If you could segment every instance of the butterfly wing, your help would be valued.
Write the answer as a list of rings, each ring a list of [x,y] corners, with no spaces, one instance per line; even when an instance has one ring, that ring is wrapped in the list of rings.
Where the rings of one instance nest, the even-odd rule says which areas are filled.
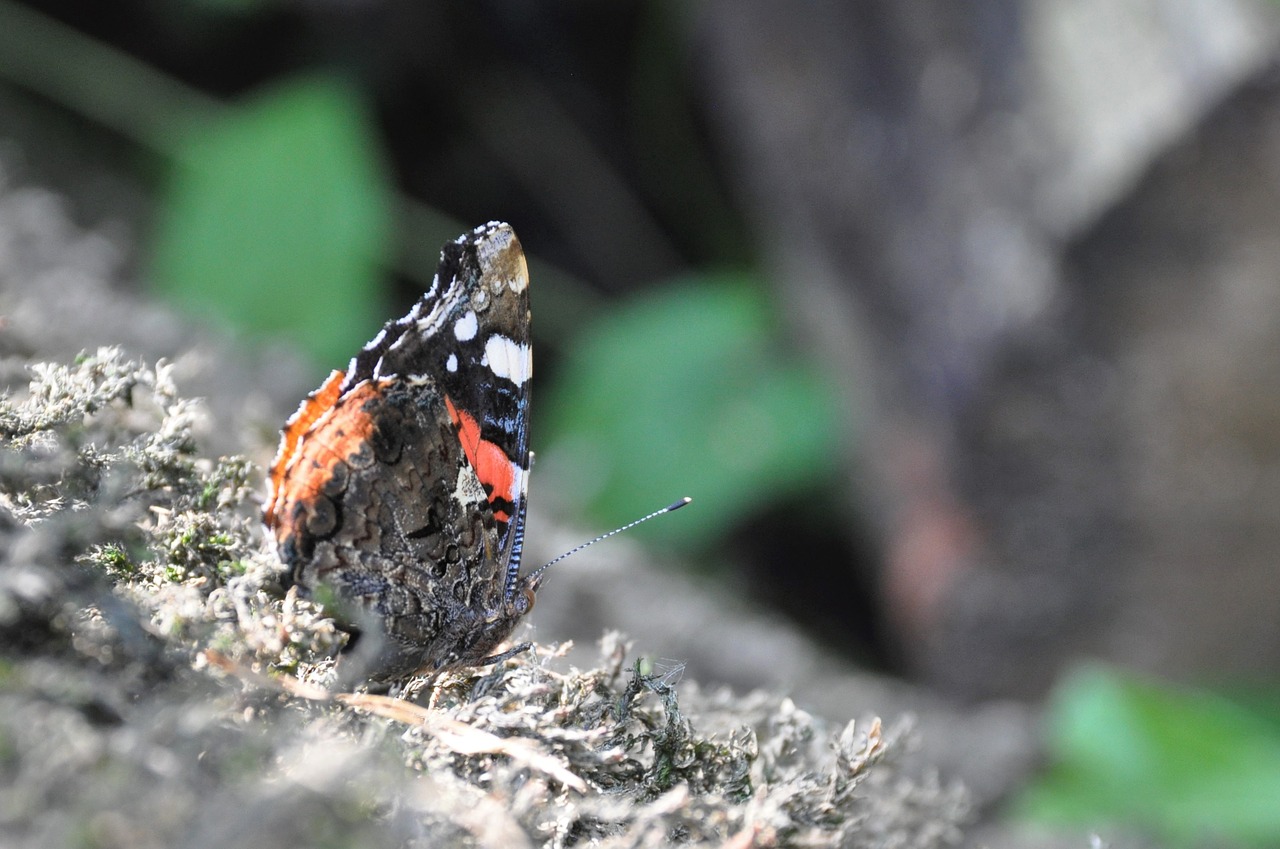
[[[411,382],[432,379],[443,389],[449,412],[462,440],[465,454],[487,496],[487,508],[497,536],[497,556],[506,566],[505,594],[513,592],[520,565],[529,468],[529,411],[532,364],[527,264],[521,246],[510,225],[493,221],[444,246],[433,285],[405,317],[389,323],[351,362],[344,386],[395,376]]]
[[[528,413],[531,367],[527,269],[519,243],[509,226],[492,222],[445,246],[434,284],[405,317],[388,323],[343,372],[334,372],[287,423],[271,478],[272,490],[265,516],[294,579],[305,588],[327,585],[360,616],[374,615],[389,641],[375,665],[384,675],[480,660],[511,631],[520,614],[511,604],[519,568],[529,468]]]

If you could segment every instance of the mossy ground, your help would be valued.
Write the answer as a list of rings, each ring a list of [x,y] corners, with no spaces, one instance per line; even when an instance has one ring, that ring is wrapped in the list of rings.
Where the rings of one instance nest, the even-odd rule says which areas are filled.
[[[959,842],[967,808],[963,790],[899,770],[892,755],[902,736],[874,719],[830,725],[777,694],[705,692],[673,671],[656,671],[618,634],[605,634],[593,669],[568,667],[562,646],[540,646],[494,667],[398,682],[387,695],[340,691],[337,658],[346,637],[316,604],[281,589],[278,563],[259,526],[261,471],[243,457],[205,458],[198,453],[205,420],[200,404],[181,397],[164,362],[151,366],[104,348],[69,364],[29,364],[29,381],[0,396],[0,829],[7,845],[30,846],[561,846],[937,846]]]

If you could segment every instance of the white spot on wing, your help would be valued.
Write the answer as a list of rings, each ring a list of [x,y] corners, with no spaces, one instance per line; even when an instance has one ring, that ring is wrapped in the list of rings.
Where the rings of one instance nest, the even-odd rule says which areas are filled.
[[[456,354],[451,353],[446,362],[446,370],[450,372],[456,372],[458,369],[458,359]]]
[[[454,334],[456,339],[461,342],[469,341],[475,337],[478,331],[478,320],[475,311],[469,311],[460,318],[454,323]]]
[[[414,326],[418,333],[429,336],[435,334],[438,328],[443,324],[448,306],[453,303],[456,296],[455,287],[451,287],[441,299],[432,302],[430,312],[416,319]],[[406,332],[391,348],[395,349],[414,337]],[[419,306],[423,303],[419,301]]]
[[[379,330],[376,336],[368,343],[364,346],[365,350],[368,350],[376,348],[382,345],[386,337],[386,329],[384,328]]]
[[[501,335],[495,334],[486,339],[484,363],[495,376],[508,380],[521,387],[531,376],[531,360],[529,348]]]
[[[477,477],[474,469],[468,464],[464,463],[459,468],[453,495],[454,500],[464,505],[479,504],[483,503],[487,500],[487,496]]]
[[[529,282],[529,275],[526,260],[522,253],[518,258],[518,268],[515,276],[506,283],[513,292],[519,293],[527,289]]]

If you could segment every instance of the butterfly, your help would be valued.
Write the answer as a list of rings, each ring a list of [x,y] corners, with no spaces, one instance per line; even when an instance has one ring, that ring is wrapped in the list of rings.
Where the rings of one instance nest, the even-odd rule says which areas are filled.
[[[521,577],[529,469],[529,410],[532,369],[528,269],[521,246],[510,225],[492,221],[445,245],[431,286],[404,317],[388,322],[342,371],[334,371],[286,423],[272,469],[264,519],[287,571],[286,582],[323,601],[361,641],[376,645],[365,653],[364,675],[378,680],[493,662],[525,647],[494,654],[533,605],[543,570]]]

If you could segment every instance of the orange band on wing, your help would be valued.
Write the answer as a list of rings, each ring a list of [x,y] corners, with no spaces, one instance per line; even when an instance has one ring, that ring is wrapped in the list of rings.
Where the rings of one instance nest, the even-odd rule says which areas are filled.
[[[282,441],[269,475],[271,497],[266,510],[265,521],[269,526],[275,521],[275,509],[281,496],[282,486],[287,469],[304,436],[308,433],[315,421],[333,408],[341,394],[341,386],[345,377],[344,372],[334,370],[318,389],[307,397],[287,423],[282,435]]]
[[[480,481],[489,491],[488,499],[491,504],[500,499],[509,504],[515,504],[514,489],[515,476],[511,460],[497,444],[482,438],[479,426],[473,416],[458,410],[446,395],[445,401],[452,421],[458,429],[465,454],[475,470]],[[500,521],[509,521],[510,515],[503,509],[494,509],[494,517]]]

